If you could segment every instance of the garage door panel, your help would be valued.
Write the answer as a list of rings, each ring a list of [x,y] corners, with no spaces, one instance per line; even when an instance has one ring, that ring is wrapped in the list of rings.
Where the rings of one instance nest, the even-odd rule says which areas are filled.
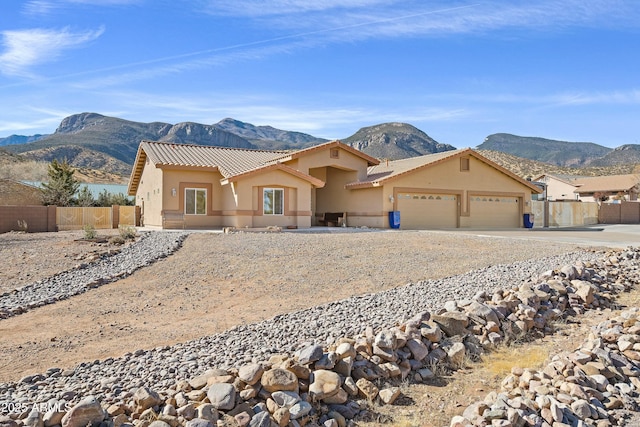
[[[519,199],[516,197],[482,195],[480,196],[472,196],[470,199],[470,225],[473,227],[514,228],[520,227],[520,212]]]
[[[400,228],[405,229],[453,228],[457,227],[457,210],[458,203],[457,196],[453,195],[422,193],[412,192],[414,193],[399,193],[397,206],[400,213]]]

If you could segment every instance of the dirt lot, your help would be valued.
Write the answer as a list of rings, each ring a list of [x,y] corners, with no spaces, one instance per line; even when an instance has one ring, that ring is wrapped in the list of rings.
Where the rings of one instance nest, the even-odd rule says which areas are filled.
[[[424,279],[440,278],[487,266],[566,252],[576,249],[574,245],[474,237],[455,234],[420,232],[371,232],[340,234],[236,234],[230,235],[203,233],[190,235],[178,252],[124,279],[77,296],[0,322],[0,382],[15,381],[25,375],[44,371],[50,367],[71,367],[82,361],[118,356],[126,352],[184,341],[225,330],[237,324],[254,322],[292,311],[358,294],[370,293]],[[0,235],[0,280],[5,290],[68,268],[93,251],[109,248],[77,241],[79,232],[61,232],[49,234],[18,235],[14,233]],[[413,388],[405,390],[408,406],[401,409],[411,418],[413,412],[445,414],[462,409],[461,402],[470,399],[471,390],[485,394],[492,385],[488,378],[480,376],[479,383],[465,379],[461,382],[452,380],[432,390]]]

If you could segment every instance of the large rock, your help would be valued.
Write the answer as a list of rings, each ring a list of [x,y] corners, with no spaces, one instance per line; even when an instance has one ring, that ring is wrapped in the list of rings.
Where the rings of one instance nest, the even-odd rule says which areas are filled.
[[[133,397],[135,403],[137,407],[137,412],[141,413],[145,410],[149,408],[153,407],[162,403],[162,399],[160,397],[157,392],[147,387],[139,387],[136,391]]]
[[[492,322],[496,324],[500,323],[498,316],[494,310],[490,307],[485,304],[475,301],[473,301],[470,305],[465,308],[467,313],[475,315],[480,317],[488,322]]]
[[[462,367],[465,362],[466,349],[463,343],[457,342],[452,345],[447,351],[447,355],[452,365],[456,367]]]
[[[229,410],[233,409],[235,405],[236,393],[235,387],[231,384],[225,383],[212,384],[207,393],[210,403],[218,410]]]
[[[195,418],[186,422],[185,427],[214,427],[214,424],[209,420],[204,419],[200,418]]]
[[[570,283],[575,287],[575,292],[586,305],[592,304],[595,298],[594,295],[594,290],[592,286],[591,286],[589,282],[577,280],[574,280]]]
[[[214,405],[210,403],[200,404],[196,409],[197,411],[197,418],[207,420],[211,422],[211,423],[215,425],[219,418],[219,414]]]
[[[279,407],[283,407],[290,408],[301,400],[301,397],[297,393],[289,391],[276,391],[271,394],[271,398],[276,402]]]
[[[268,412],[264,411],[256,414],[250,419],[249,426],[252,427],[269,427],[271,426],[271,422],[270,415]]]
[[[324,399],[334,395],[339,391],[341,384],[340,376],[335,372],[327,370],[317,370],[312,373],[312,381],[309,387],[309,394],[316,399]]]
[[[383,330],[376,335],[374,341],[374,345],[380,348],[384,349],[388,349],[392,350],[396,348],[395,346],[396,338],[393,332],[388,330]]]
[[[356,383],[358,389],[362,394],[366,398],[371,401],[375,399],[379,393],[379,389],[370,381],[364,378],[360,378]]]
[[[261,383],[264,389],[269,392],[272,393],[276,391],[298,391],[298,379],[294,373],[288,370],[279,368],[277,368],[265,371],[261,378]]]
[[[469,325],[469,317],[465,313],[459,312],[447,312],[440,315],[433,315],[432,320],[439,325],[443,332],[449,337],[468,334],[467,326]]]
[[[252,364],[246,365],[241,367],[238,372],[238,378],[247,384],[252,385],[256,384],[260,379],[264,372],[264,368],[259,364]]]
[[[100,404],[94,396],[87,396],[69,410],[62,419],[62,427],[87,427],[87,425],[99,425],[105,417],[105,413]]]
[[[44,427],[44,423],[42,414],[37,410],[34,405],[34,407],[29,413],[27,417],[23,422],[26,427]]]
[[[304,365],[320,360],[323,355],[323,347],[317,344],[313,344],[299,350],[298,355],[297,353],[297,358],[300,363]]]
[[[428,348],[421,340],[415,339],[409,339],[406,344],[407,347],[413,356],[414,359],[420,361],[426,358],[429,352]]]

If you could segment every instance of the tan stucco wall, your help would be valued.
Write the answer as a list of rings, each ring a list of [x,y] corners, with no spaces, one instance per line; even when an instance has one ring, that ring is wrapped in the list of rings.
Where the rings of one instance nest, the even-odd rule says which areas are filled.
[[[548,200],[563,200],[561,199],[570,200],[574,200],[578,199],[578,195],[574,192],[576,187],[551,177],[546,176],[539,182],[543,182],[547,184],[547,196]],[[593,202],[593,199],[589,200]]]
[[[164,170],[163,182],[164,209],[168,210],[184,212],[185,208],[185,189],[190,188],[206,189],[207,193],[207,204],[206,215],[194,215],[192,214],[184,215],[185,225],[188,228],[196,228],[221,227],[223,222],[221,217],[224,206],[225,196],[225,191],[220,183],[222,176],[219,172],[215,171],[193,170]],[[173,196],[173,189],[177,190]]]
[[[285,164],[306,174],[310,174],[310,170],[316,168],[329,167],[352,171],[357,171],[357,173],[352,181],[365,179],[368,165],[367,161],[345,150],[338,148],[339,153],[338,158],[331,158],[331,147],[327,149],[309,153],[302,157],[286,163]]]
[[[162,219],[161,212],[163,208],[162,203],[162,170],[156,168],[152,162],[147,161],[142,173],[136,194],[136,205],[141,206],[141,220],[144,226],[153,226],[162,227]]]
[[[230,185],[233,189],[238,205],[234,212],[228,211],[223,212],[232,216],[227,219],[232,221],[235,227],[296,226],[302,228],[311,227],[311,183],[285,172],[276,170],[243,179]],[[262,188],[285,188],[285,210],[284,215],[262,215]]]
[[[347,225],[356,227],[389,228],[388,211],[392,209],[392,205],[387,198],[383,198],[383,187],[371,188],[349,191],[347,206],[348,206]]]
[[[348,210],[350,205],[350,200],[352,196],[351,191],[345,189],[345,184],[356,181],[358,173],[355,171],[347,171],[328,167],[330,168],[314,169],[311,170],[311,175],[320,178],[324,175],[325,187],[316,189],[315,200],[315,213],[320,214],[328,212],[344,212]]]
[[[386,184],[380,193],[374,193],[366,194],[363,198],[368,196],[379,200],[379,205],[372,204],[370,213],[374,215],[382,210],[385,227],[389,226],[387,212],[398,208],[398,193],[420,189],[429,191],[434,193],[459,195],[460,207],[459,227],[469,227],[473,225],[473,213],[470,209],[469,197],[477,194],[488,195],[508,195],[520,198],[521,213],[530,212],[531,206],[531,190],[527,187],[508,176],[477,159],[470,157],[469,166],[469,171],[461,171],[459,158],[455,158],[393,180]],[[354,194],[365,190],[353,190]],[[393,195],[393,203],[388,202]]]

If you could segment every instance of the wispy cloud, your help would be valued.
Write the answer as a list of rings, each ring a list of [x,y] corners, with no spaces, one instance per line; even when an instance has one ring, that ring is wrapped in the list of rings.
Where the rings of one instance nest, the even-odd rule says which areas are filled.
[[[80,5],[101,6],[115,6],[135,4],[141,3],[142,0],[58,0],[54,1],[50,0],[28,0],[22,7],[22,12],[27,15],[35,16],[42,15],[48,15],[58,11],[64,10],[69,7]]]
[[[66,28],[59,30],[43,29],[37,29],[6,31],[2,32],[2,39],[3,51],[0,55],[0,62],[2,66],[0,70],[3,74],[29,77],[33,75],[29,68],[34,66],[55,60],[66,50],[80,47],[98,38],[104,31],[104,27],[94,31],[78,32],[73,32]]]
[[[444,36],[448,34],[469,33],[518,28],[539,31],[559,30],[569,26],[613,26],[636,25],[640,12],[635,0],[542,0],[534,2],[527,0],[516,0],[508,2],[493,0],[474,1],[466,0],[456,2],[446,1],[425,1],[333,0],[318,2],[308,2],[304,0],[278,0],[269,3],[269,7],[265,7],[263,0],[210,0],[205,12],[216,15],[230,15],[253,18],[257,25],[300,31],[315,29],[314,33],[327,32],[328,38],[345,41],[375,37],[395,37],[429,35]],[[339,30],[336,34],[329,30]]]
[[[373,7],[383,4],[397,3],[386,0],[329,0],[319,1],[297,0],[271,0],[266,8],[264,1],[248,0],[211,0],[206,8],[209,13],[223,15],[246,16],[261,16],[291,14],[303,14],[311,12],[342,10],[354,8]]]

